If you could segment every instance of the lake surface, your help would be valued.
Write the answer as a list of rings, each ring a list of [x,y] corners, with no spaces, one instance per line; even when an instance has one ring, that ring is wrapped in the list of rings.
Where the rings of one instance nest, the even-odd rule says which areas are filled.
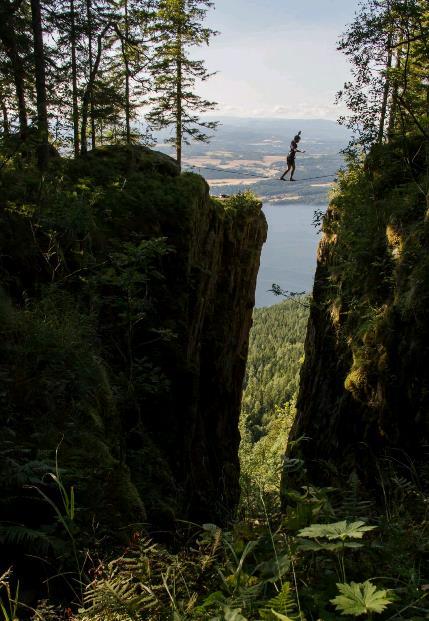
[[[313,286],[313,282],[316,265],[316,254],[318,242],[321,236],[317,234],[317,230],[312,224],[314,211],[321,208],[313,205],[297,204],[266,204],[263,208],[268,224],[268,236],[267,241],[262,250],[261,265],[258,277],[256,293],[256,307],[268,306],[281,302],[283,298],[276,296],[268,291],[274,282],[285,290],[294,292],[303,291],[310,292]]]

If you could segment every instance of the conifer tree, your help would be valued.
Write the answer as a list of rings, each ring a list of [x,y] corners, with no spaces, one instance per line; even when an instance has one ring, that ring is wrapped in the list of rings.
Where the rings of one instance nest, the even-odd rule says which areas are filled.
[[[88,149],[88,121],[90,126],[91,146],[93,150],[96,146],[96,120],[95,116],[97,83],[103,59],[114,44],[110,37],[113,31],[115,23],[115,15],[112,4],[108,2],[89,0],[85,0],[85,10],[87,45],[86,76],[82,94],[81,117],[81,152],[86,153]]]
[[[155,0],[120,0],[119,5],[120,13],[116,23],[115,31],[118,37],[120,59],[119,64],[121,68],[119,72],[123,83],[123,107],[125,128],[124,135],[125,142],[129,144],[136,138],[131,127],[131,123],[135,116],[136,109],[145,104],[149,82],[148,69],[150,56],[149,47],[152,42],[153,22],[155,11]]]
[[[22,27],[25,22],[24,10],[27,8],[22,0],[3,0],[0,3],[0,39],[2,46],[2,51],[6,61],[1,64],[4,72],[3,76],[6,83],[14,82],[16,108],[18,112],[20,136],[24,139],[28,136],[28,114],[27,91],[26,82],[27,78],[26,71],[26,65],[24,58],[30,49],[29,32]]]
[[[45,52],[44,45],[43,34],[42,13],[40,0],[31,0],[31,13],[32,29],[34,44],[34,60],[36,91],[37,113],[37,127],[40,144],[38,154],[39,167],[43,169],[47,166],[49,154],[48,132],[49,134],[46,82]]]
[[[182,160],[182,142],[188,143],[189,139],[200,141],[207,141],[209,137],[204,130],[216,129],[217,123],[201,119],[201,114],[215,107],[215,103],[204,99],[197,95],[195,91],[196,80],[205,81],[210,77],[202,60],[194,60],[189,53],[190,47],[208,44],[212,36],[217,33],[203,25],[207,11],[213,4],[207,0],[160,0],[156,23],[156,37],[159,42],[155,48],[151,70],[153,78],[153,95],[150,100],[153,106],[147,118],[152,127],[157,130],[174,127],[174,136],[168,141],[175,146],[177,163],[181,168]]]

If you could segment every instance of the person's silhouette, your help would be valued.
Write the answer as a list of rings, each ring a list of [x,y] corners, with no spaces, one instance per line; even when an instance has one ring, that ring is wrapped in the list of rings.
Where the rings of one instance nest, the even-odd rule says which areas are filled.
[[[287,164],[288,168],[287,169],[280,178],[281,180],[285,180],[285,176],[291,171],[290,181],[295,181],[293,177],[295,172],[296,167],[295,162],[296,152],[305,153],[305,151],[298,150],[298,145],[301,139],[301,132],[300,130],[291,142],[290,151],[287,157]]]

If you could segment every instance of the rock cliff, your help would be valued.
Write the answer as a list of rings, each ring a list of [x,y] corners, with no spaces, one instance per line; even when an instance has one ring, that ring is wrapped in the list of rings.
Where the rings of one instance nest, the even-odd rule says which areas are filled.
[[[318,252],[318,259],[296,418],[287,457],[302,459],[306,469],[305,479],[320,485],[345,482],[353,471],[369,490],[380,491],[384,483],[382,479],[389,470],[398,470],[408,478],[421,473],[429,440],[429,256],[428,252],[429,228],[427,194],[427,145],[417,140],[374,148],[363,166],[355,163],[340,179],[326,216]],[[300,480],[292,471],[297,464],[291,461],[283,480],[283,492]]]
[[[238,422],[259,259],[267,228],[260,204],[250,196],[238,196],[222,201],[211,199],[206,181],[194,174],[179,174],[173,159],[142,147],[100,149],[75,162],[55,161],[42,181],[34,171],[8,167],[1,173],[1,318],[3,346],[0,358],[0,398],[2,402],[1,515],[0,541],[16,561],[20,551],[53,548],[67,536],[44,497],[50,498],[64,513],[64,496],[50,475],[56,468],[69,495],[73,486],[76,508],[72,526],[80,543],[93,537],[126,540],[130,532],[144,526],[154,531],[172,527],[175,519],[224,521],[237,504],[239,493]]]

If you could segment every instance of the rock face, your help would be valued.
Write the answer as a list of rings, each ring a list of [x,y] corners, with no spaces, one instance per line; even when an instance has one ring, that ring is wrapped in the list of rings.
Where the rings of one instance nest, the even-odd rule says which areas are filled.
[[[61,506],[61,496],[48,473],[55,470],[55,449],[65,489],[75,488],[77,536],[85,540],[96,522],[99,536],[127,539],[129,532],[142,526],[157,530],[172,527],[175,519],[225,521],[239,497],[238,422],[259,259],[267,228],[260,204],[249,196],[237,196],[225,201],[211,200],[206,182],[194,173],[180,175],[173,159],[145,148],[111,148],[95,151],[79,161],[59,164],[46,176],[40,201],[40,187],[29,174],[12,170],[2,171],[1,232],[2,255],[0,265],[2,288],[0,311],[4,346],[0,358],[1,425],[5,432],[1,440],[1,520],[42,532],[40,545],[62,538],[61,525],[52,526],[52,511],[37,492],[23,487],[31,483]],[[10,541],[9,530],[0,530],[0,541]]]
[[[291,470],[284,475],[283,492],[305,480],[321,485],[345,482],[353,471],[369,490],[380,491],[383,474],[396,469],[409,478],[411,467],[417,476],[424,464],[429,438],[429,256],[428,252],[429,226],[426,197],[417,188],[424,177],[428,146],[411,142],[406,146],[414,156],[412,169],[405,163],[400,146],[390,145],[374,150],[363,169],[356,169],[342,177],[325,219],[323,237],[319,245],[318,260],[297,409],[298,413],[292,433],[288,457],[302,459],[306,469],[304,477]]]
[[[254,295],[261,248],[266,236],[265,220],[257,204],[240,204],[240,200],[222,204],[210,203],[205,195],[204,205],[193,214],[189,233],[190,244],[184,274],[184,288],[187,293],[186,316],[186,358],[184,366],[188,378],[180,387],[177,414],[183,413],[179,428],[186,429],[183,448],[176,457],[184,472],[185,497],[189,504],[187,513],[197,520],[213,518],[223,522],[235,506],[239,496],[238,427],[243,382],[247,357],[248,342],[254,304]]]

